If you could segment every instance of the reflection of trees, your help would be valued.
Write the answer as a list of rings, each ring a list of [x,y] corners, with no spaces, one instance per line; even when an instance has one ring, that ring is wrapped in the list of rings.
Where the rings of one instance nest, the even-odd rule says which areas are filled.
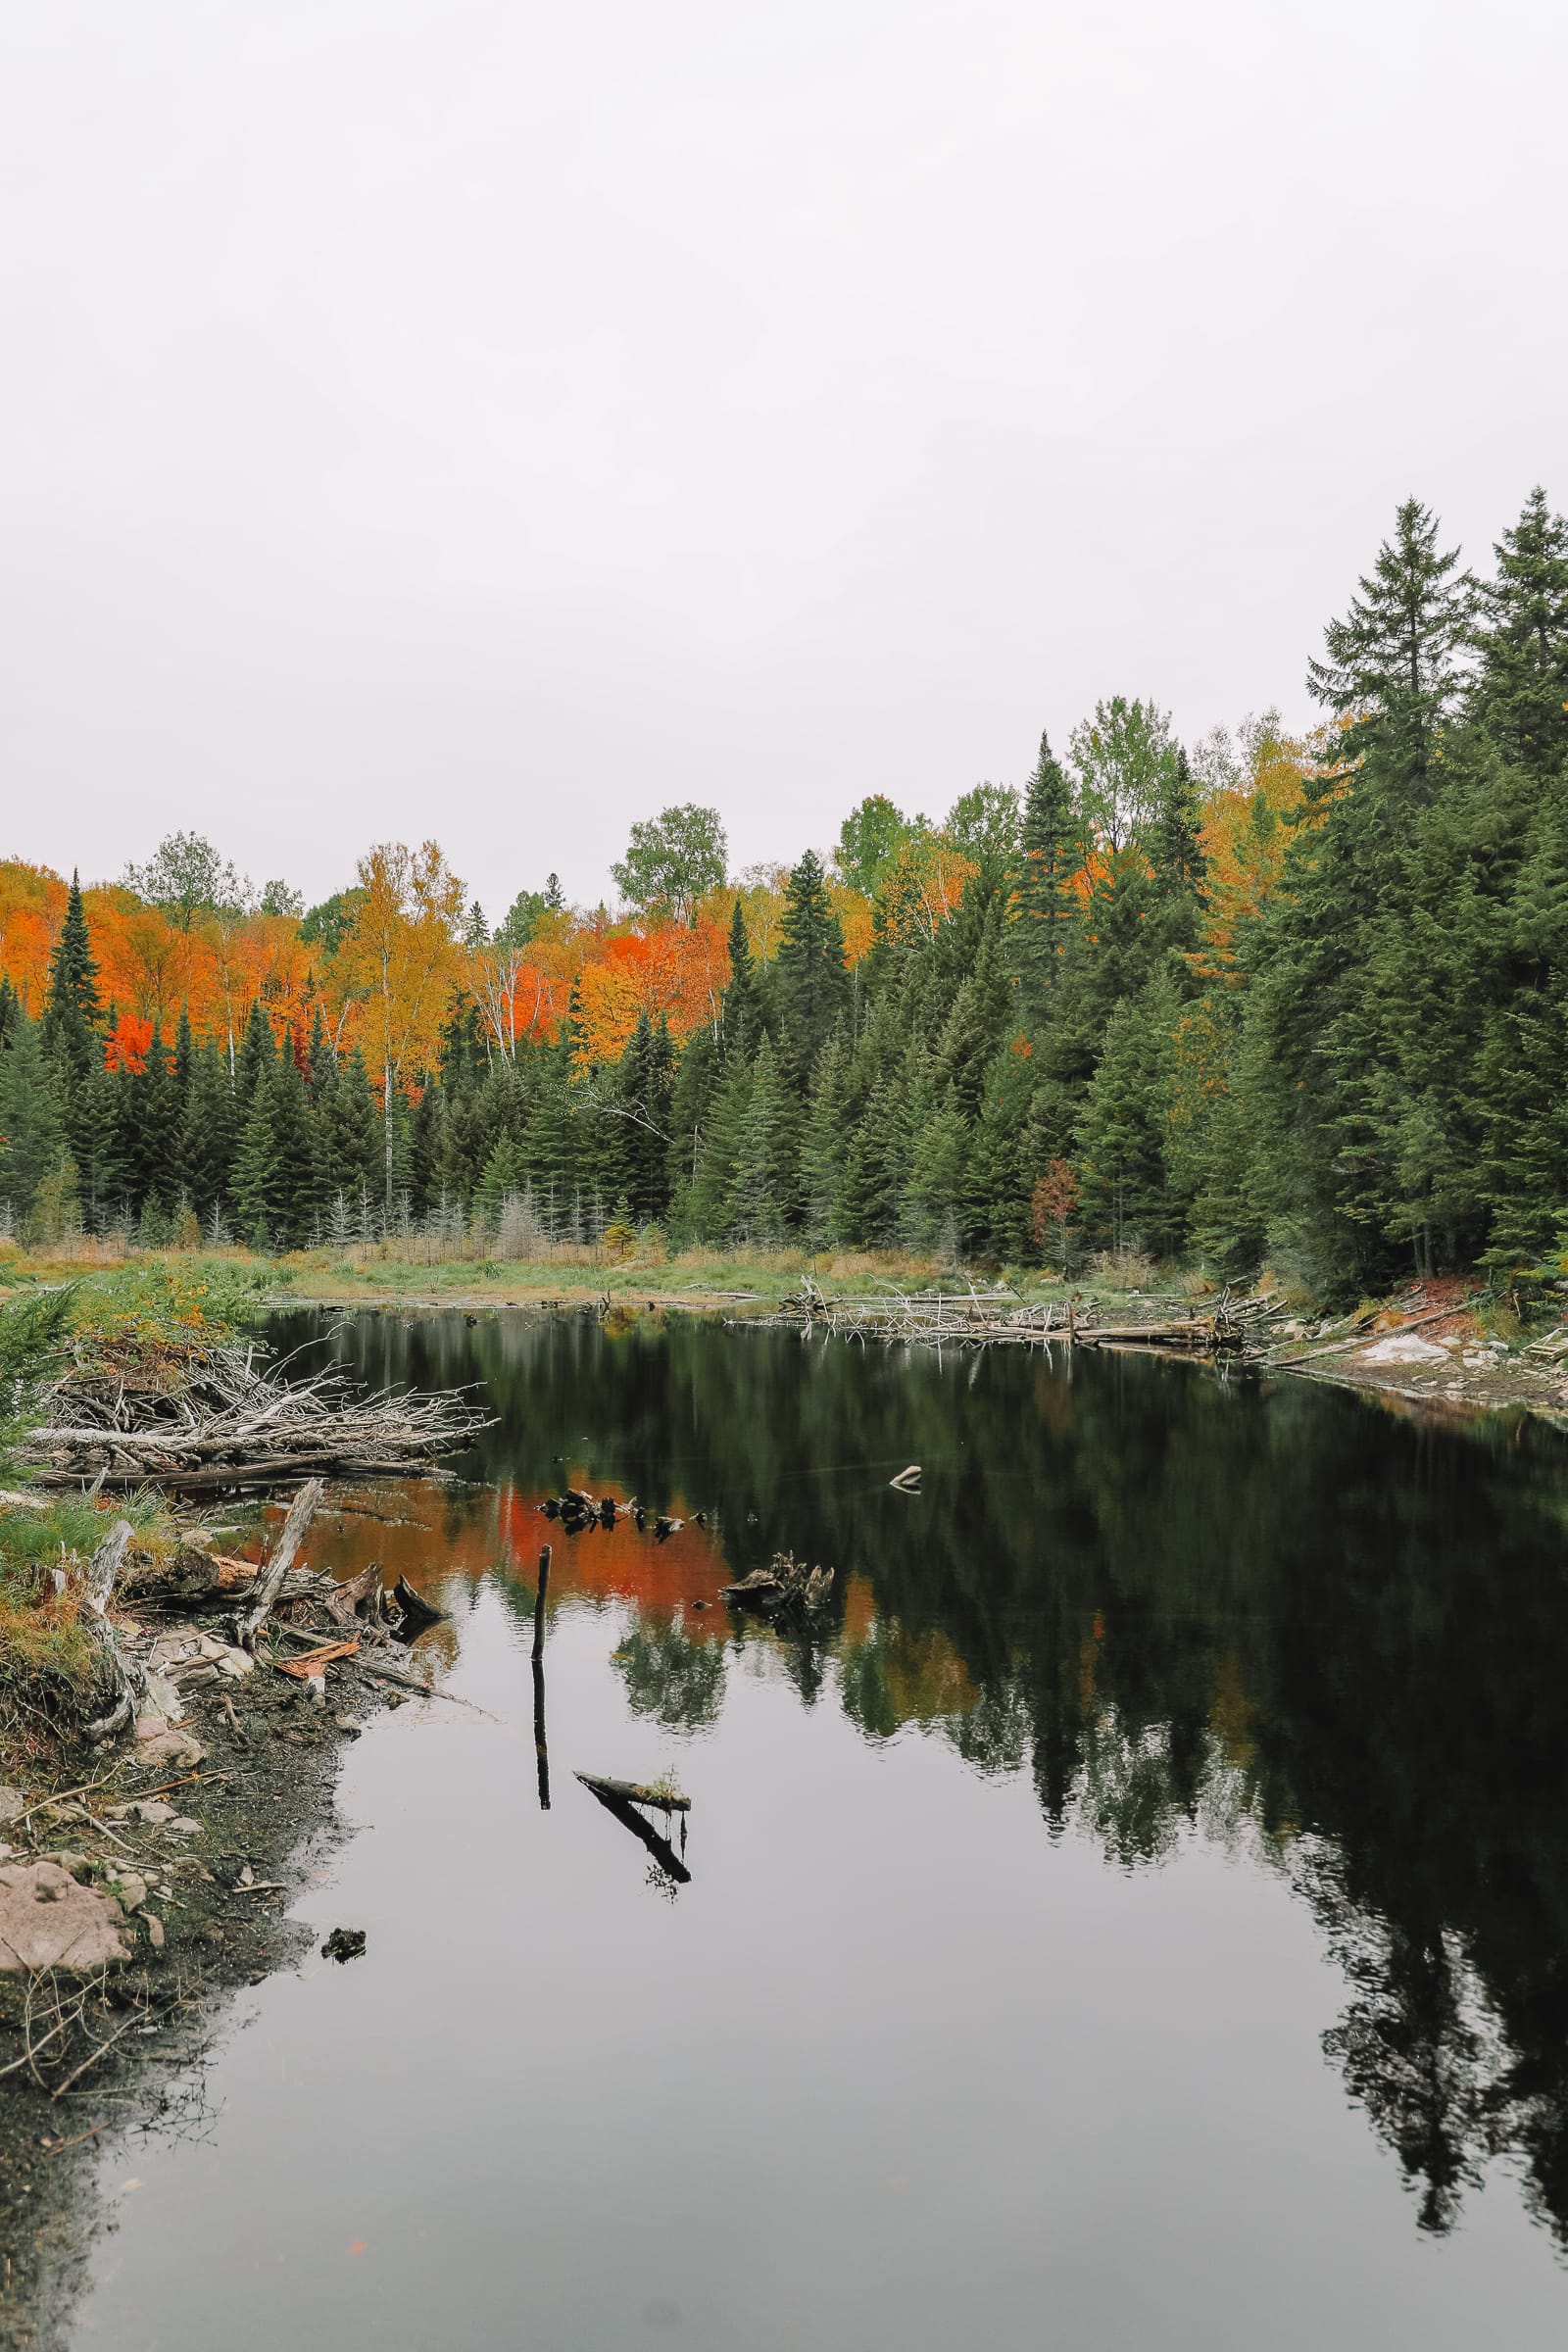
[[[927,1724],[980,1770],[1028,1770],[1053,1832],[1081,1827],[1129,1867],[1158,1858],[1184,1834],[1254,1838],[1309,1901],[1351,1990],[1328,2053],[1417,2188],[1424,2226],[1445,2229],[1488,2155],[1505,2150],[1525,2169],[1532,2205],[1568,2243],[1568,1747],[1561,1731],[1568,1636],[1561,1572],[1568,1488],[1549,1433],[1454,1438],[1296,1383],[1271,1391],[1125,1357],[935,1356],[653,1322],[609,1334],[587,1320],[444,1319],[350,1323],[336,1343],[369,1378],[434,1385],[483,1377],[501,1425],[481,1438],[470,1467],[540,1493],[553,1483],[551,1456],[591,1445],[594,1473],[661,1508],[679,1493],[712,1514],[737,1576],[783,1548],[837,1567],[838,1650],[755,1631],[807,1700],[828,1684],[868,1737]],[[667,1632],[645,1629],[627,1674],[650,1707],[702,1707],[699,1668]],[[919,1499],[890,1494],[887,1476],[912,1459],[925,1465]]]
[[[621,1674],[632,1711],[673,1729],[696,1730],[715,1723],[722,1705],[725,1681],[724,1652],[719,1642],[695,1642],[674,1624],[660,1625],[644,1620],[613,1653],[613,1662]]]

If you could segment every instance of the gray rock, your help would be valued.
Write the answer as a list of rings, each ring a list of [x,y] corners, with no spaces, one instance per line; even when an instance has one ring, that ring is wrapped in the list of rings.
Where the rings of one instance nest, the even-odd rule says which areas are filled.
[[[121,1904],[106,1892],[79,1885],[68,1871],[48,1859],[0,1866],[0,1971],[16,1972],[62,1968],[79,1973],[129,1957]]]

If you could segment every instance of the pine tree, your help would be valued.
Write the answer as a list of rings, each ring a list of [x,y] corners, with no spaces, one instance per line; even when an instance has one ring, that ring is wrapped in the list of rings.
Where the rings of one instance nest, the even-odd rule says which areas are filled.
[[[507,1196],[520,1196],[527,1179],[520,1144],[510,1135],[503,1135],[490,1152],[473,1191],[473,1214],[494,1227],[499,1221]]]
[[[728,1237],[733,1225],[737,1175],[744,1147],[752,1093],[752,1064],[743,1060],[734,1063],[710,1102],[707,1125],[698,1135],[693,1175],[687,1190],[683,1213],[684,1227],[695,1240],[720,1241]]]
[[[273,1066],[277,1056],[273,1032],[259,997],[253,1001],[237,1055],[234,1084],[234,1092],[240,1126],[244,1126],[262,1079]]]
[[[1068,778],[1051,752],[1048,735],[1042,734],[1038,760],[1027,785],[1023,818],[1021,858],[1012,903],[1009,942],[1011,957],[1024,987],[1026,1009],[1037,1016],[1056,983],[1069,933],[1082,913],[1075,884],[1084,862],[1083,826]]]
[[[1160,904],[1157,919],[1161,945],[1182,954],[1190,953],[1200,941],[1201,911],[1207,900],[1207,860],[1201,839],[1201,813],[1198,787],[1184,750],[1178,745],[1161,792],[1157,814],[1147,841],[1154,892]]]
[[[841,1022],[820,1056],[813,1076],[801,1146],[799,1175],[804,1232],[809,1247],[820,1248],[832,1240],[839,1226],[838,1208],[845,1149],[850,1121],[850,1054],[846,1028]]]
[[[748,1098],[739,1133],[730,1214],[730,1234],[735,1241],[764,1248],[779,1246],[784,1238],[786,1192],[789,1186],[787,1078],[782,1074],[770,1041],[764,1033],[752,1065]]]
[[[986,1071],[979,1114],[974,1125],[961,1194],[962,1230],[969,1247],[987,1249],[1005,1260],[1021,1259],[1029,1245],[1029,1201],[1038,1169],[1025,1170],[1024,1145],[1035,1085],[1034,1059],[1027,1039],[1020,1035],[1007,1042],[993,1055]]]
[[[216,1042],[209,1041],[195,1051],[192,1058],[188,1090],[175,1147],[176,1177],[202,1222],[209,1226],[227,1197],[235,1145],[235,1100],[224,1054]]]
[[[272,1129],[270,1086],[263,1082],[256,1088],[239,1141],[231,1174],[230,1197],[237,1233],[250,1247],[265,1251],[272,1247],[271,1209],[277,1191],[277,1164]]]
[[[1422,798],[1429,790],[1439,742],[1459,699],[1461,680],[1457,659],[1470,631],[1471,589],[1467,576],[1457,572],[1458,551],[1439,552],[1437,517],[1412,498],[1396,511],[1395,538],[1381,546],[1373,572],[1362,578],[1346,619],[1331,621],[1324,635],[1328,660],[1308,662],[1308,690],[1347,723],[1341,746],[1342,760],[1373,760],[1383,784]]]
[[[40,1027],[18,1014],[9,1042],[0,1051],[0,1200],[19,1220],[27,1216],[45,1180],[68,1155],[63,1125],[50,1074]]]
[[[1091,1083],[1077,1132],[1079,1177],[1085,1219],[1116,1250],[1136,1245],[1161,1251],[1177,1246],[1180,1225],[1166,1189],[1165,1127],[1174,1078],[1173,1039],[1178,1003],[1172,983],[1160,974],[1140,997],[1118,1004],[1107,1026],[1103,1054]]]
[[[850,985],[842,927],[828,894],[823,869],[813,851],[808,851],[790,874],[773,975],[774,994],[778,1011],[780,1059],[799,1079],[808,1078],[828,1037],[849,1006]]]
[[[269,1223],[276,1241],[289,1248],[304,1248],[316,1237],[324,1205],[321,1158],[303,1075],[295,1053],[283,1052],[267,1085],[271,1097],[271,1136],[274,1169],[274,1189],[269,1202]]]
[[[169,1053],[163,1042],[161,1022],[156,1020],[142,1070],[126,1077],[123,1169],[130,1209],[139,1215],[149,1201],[167,1213],[178,1190],[178,1107]]]
[[[325,1209],[329,1212],[340,1198],[351,1214],[358,1214],[366,1198],[377,1195],[383,1180],[383,1144],[380,1119],[361,1049],[356,1045],[339,1066],[335,1080],[326,1094],[319,1112],[321,1179]],[[414,1118],[416,1137],[423,1100]],[[433,1099],[434,1089],[426,1089],[426,1096]]]
[[[720,1019],[720,1048],[727,1058],[748,1058],[754,1048],[760,1021],[757,976],[741,901],[735,899],[728,937],[728,949],[731,975],[723,996]]]
[[[74,872],[63,928],[51,957],[49,981],[41,1026],[43,1053],[51,1067],[67,1144],[79,1169],[88,1165],[96,1155],[94,1110],[102,1092],[93,1084],[104,1064],[101,1046],[102,1008],[78,874]]]
[[[1496,543],[1497,578],[1478,586],[1479,623],[1475,638],[1482,662],[1471,701],[1475,714],[1507,760],[1537,776],[1560,772],[1568,756],[1568,521],[1548,511],[1544,490],[1533,490],[1516,525]]]

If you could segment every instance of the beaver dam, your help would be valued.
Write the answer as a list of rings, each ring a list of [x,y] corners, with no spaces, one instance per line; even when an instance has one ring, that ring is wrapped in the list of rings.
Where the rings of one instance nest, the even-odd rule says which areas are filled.
[[[114,1779],[46,1835],[88,1860],[80,1886],[137,1894],[132,2009],[88,2010],[93,2040],[131,2030],[40,2115],[0,2202],[19,2234],[62,2167],[83,2163],[104,2216],[59,2331],[79,2352],[188,2344],[590,2347],[668,2341],[714,2352],[803,2344],[895,2352],[1054,2339],[1083,2352],[1200,2340],[1220,2352],[1385,2343],[1554,2352],[1568,2322],[1568,1978],[1562,1965],[1565,1450],[1540,1423],[1461,1435],[1337,1391],[1105,1348],[882,1348],[691,1321],[368,1316],[277,1322],[281,1376],[426,1397],[460,1388],[474,1418],[445,1476],[327,1476],[251,1649],[235,1664],[308,1471],[258,1519],[221,1506],[154,1603],[130,1572],[120,1622],[205,1760]],[[219,1955],[239,1989],[203,2060],[172,2000],[195,1952]],[[280,1838],[292,1788],[338,1771],[335,1835]]]

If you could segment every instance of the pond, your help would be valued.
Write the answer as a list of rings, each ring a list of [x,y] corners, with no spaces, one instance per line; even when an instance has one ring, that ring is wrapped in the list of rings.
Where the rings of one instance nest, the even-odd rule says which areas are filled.
[[[444,1685],[486,1712],[419,1701],[374,1719],[346,1756],[339,1805],[352,1830],[294,1908],[316,1930],[365,1928],[368,1953],[342,1969],[316,1958],[252,1989],[175,2131],[106,2159],[114,2211],[74,2340],[126,2352],[177,2347],[690,2347],[692,2352],[934,2352],[961,2343],[1070,2348],[1558,2347],[1568,2327],[1568,1456],[1550,1432],[1449,1432],[1304,1383],[1266,1388],[1139,1357],[908,1354],[685,1321],[367,1316],[279,1327],[292,1345],[313,1334],[369,1380],[482,1381],[498,1422],[463,1468],[473,1483],[368,1487],[318,1524],[316,1564],[407,1571],[453,1614],[427,1637]],[[782,1550],[837,1571],[822,1632],[793,1637],[731,1610],[718,1587]],[[655,1852],[574,1779],[578,1770],[646,1782],[669,1770],[692,1801],[685,1832]],[[665,1542],[628,1521],[569,1538],[535,1506],[570,1483],[683,1519]],[[538,1549],[554,1544],[539,1706],[529,1656]],[[917,1461],[918,1494],[887,1483]]]

